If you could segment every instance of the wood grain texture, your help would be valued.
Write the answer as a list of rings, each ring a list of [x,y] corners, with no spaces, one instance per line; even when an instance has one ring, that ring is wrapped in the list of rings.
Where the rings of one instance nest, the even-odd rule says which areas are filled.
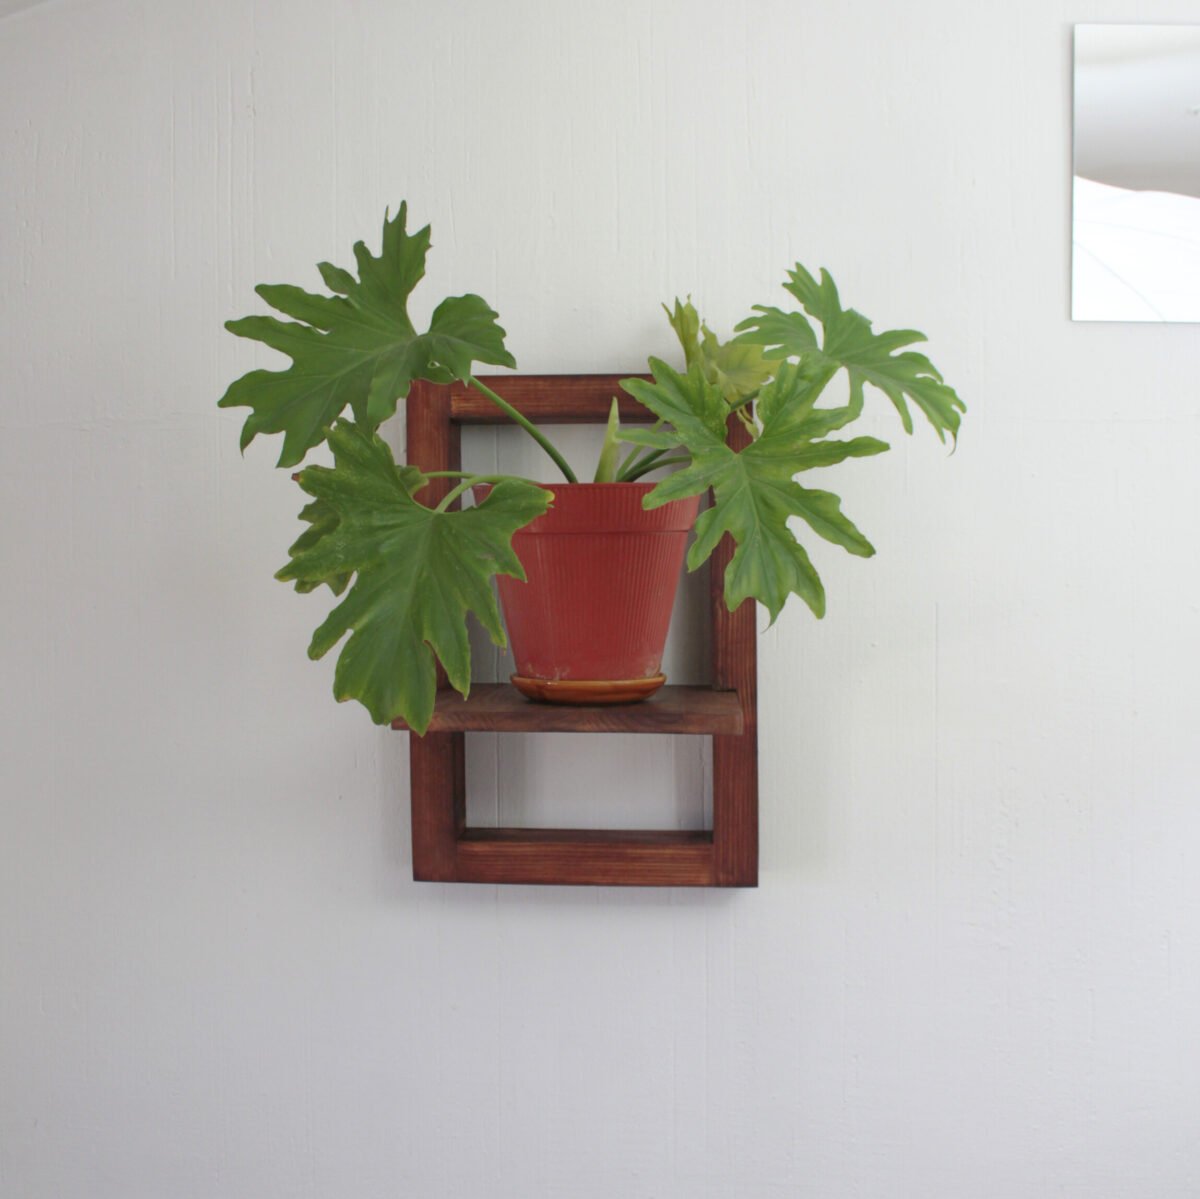
[[[456,877],[458,881],[492,883],[645,886],[712,886],[714,879],[714,850],[711,834],[702,832],[514,829],[467,829],[457,844]]]
[[[536,424],[566,424],[603,423],[608,419],[612,398],[617,397],[621,420],[632,423],[652,423],[655,419],[649,411],[620,388],[620,380],[627,378],[645,379],[649,376],[633,373],[605,375],[565,375],[481,376],[480,380]],[[451,417],[456,423],[491,425],[510,423],[509,418],[485,396],[463,384],[455,383],[448,386]]]
[[[451,881],[455,872],[454,844],[466,823],[465,743],[462,732],[432,733],[423,738],[410,736],[410,797],[414,880]],[[429,471],[459,469],[461,454],[460,429],[448,420],[448,404],[441,390],[419,381],[412,388],[406,404],[407,460]],[[433,504],[442,498],[455,482],[451,479],[433,479],[421,493],[422,503]],[[445,693],[449,687],[443,670],[438,666],[438,694]]]
[[[626,705],[557,705],[531,702],[523,697],[509,684],[474,684],[466,701],[451,689],[439,693],[430,731],[557,732],[708,734],[738,735],[744,727],[744,710],[737,694],[699,686],[667,685],[648,700]],[[408,728],[401,719],[391,726],[397,729]]]
[[[754,600],[745,600],[734,613],[728,610],[724,596],[724,573],[736,547],[727,534],[713,553],[710,564],[713,688],[728,690],[739,697],[745,722],[739,736],[717,735],[713,737],[713,828],[716,851],[716,883],[725,886],[757,886],[758,873],[758,825],[757,684],[756,607]],[[733,418],[729,423],[729,442],[734,448],[741,449],[750,441],[745,428]]]
[[[407,462],[426,471],[453,471],[461,468],[461,430],[451,419],[448,390],[420,380],[412,385],[406,404]],[[419,494],[421,502],[427,506],[436,505],[457,482],[453,478],[430,479]]]
[[[429,733],[424,738],[410,737],[410,781],[412,824],[413,878],[425,881],[452,881],[455,876],[454,846],[465,825],[465,749],[462,733]]]

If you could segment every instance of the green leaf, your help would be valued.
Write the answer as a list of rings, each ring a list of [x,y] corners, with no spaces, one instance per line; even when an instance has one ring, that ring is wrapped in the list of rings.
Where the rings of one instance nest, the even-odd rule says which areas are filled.
[[[607,422],[605,436],[593,481],[600,483],[615,481],[619,459],[621,439],[621,431],[619,421],[619,406],[617,398],[613,397]]]
[[[334,532],[340,523],[340,519],[335,508],[325,500],[314,500],[302,509],[298,517],[309,523],[310,527],[301,534],[288,550],[289,557],[294,558],[316,546],[326,536]],[[336,596],[344,591],[352,576],[351,571],[337,571],[324,578],[307,577],[296,579],[294,586],[298,593],[310,593],[324,583]],[[427,479],[418,468],[410,466],[396,467],[399,478],[411,496],[427,483]]]
[[[684,352],[686,366],[690,368],[693,364],[701,360],[701,350],[700,335],[701,323],[697,311],[692,305],[690,295],[685,303],[676,298],[673,311],[664,304],[663,308]]]
[[[744,343],[722,343],[700,318],[689,297],[685,304],[676,297],[674,309],[663,307],[684,351],[686,367],[700,366],[707,380],[717,386],[730,406],[735,407],[752,398],[773,373],[774,365],[755,344]]]
[[[726,422],[729,412],[719,390],[707,380],[699,362],[693,363],[685,375],[681,375],[659,359],[652,358],[648,361],[655,379],[652,383],[643,379],[632,378],[620,381],[622,388],[640,402],[664,422],[674,427],[678,436],[672,444],[707,444],[713,441],[723,444],[726,433]]]
[[[965,405],[925,355],[912,351],[896,352],[925,338],[921,332],[903,329],[874,333],[870,321],[853,309],[843,309],[836,286],[827,271],[823,270],[819,281],[797,262],[784,286],[821,325],[824,335],[818,348],[810,323],[800,313],[785,313],[775,307],[755,306],[756,315],[740,323],[735,344],[763,345],[769,358],[798,358],[814,382],[822,378],[826,381],[839,369],[846,369],[849,382],[849,404],[838,411],[845,424],[862,412],[864,387],[868,383],[884,393],[896,408],[907,432],[913,432],[909,400],[919,408],[943,442],[947,432],[956,437]]]
[[[874,548],[858,529],[840,510],[841,499],[831,492],[803,488],[797,485],[792,495],[795,514],[801,516],[819,536],[857,556],[868,557],[875,555]]]
[[[747,598],[754,597],[767,607],[773,624],[790,593],[799,595],[819,619],[826,612],[824,587],[806,552],[787,527],[787,518],[797,510],[788,491],[797,485],[755,479],[744,461],[730,462],[712,481],[718,502],[697,520],[697,537],[688,558],[689,569],[694,569],[710,555],[726,532],[738,543],[724,575],[725,602],[732,612]]]
[[[219,403],[221,407],[250,407],[240,440],[243,449],[260,433],[283,433],[279,466],[293,466],[324,438],[326,429],[349,405],[357,423],[372,430],[391,415],[416,378],[442,382],[470,377],[473,362],[516,366],[504,345],[504,331],[496,322],[497,314],[477,295],[450,297],[437,306],[427,333],[417,334],[407,313],[408,296],[423,276],[431,237],[428,225],[411,236],[405,230],[407,207],[403,202],[395,218],[384,220],[381,254],[375,258],[361,241],[353,247],[359,276],[325,262],[317,267],[333,296],[316,295],[289,285],[261,285],[255,290],[269,305],[293,321],[260,315],[227,322],[226,328],[237,335],[262,342],[292,358],[292,365],[283,371],[254,370],[232,383]]]
[[[525,577],[510,543],[513,533],[546,510],[551,493],[533,484],[512,480],[496,483],[484,504],[459,512],[437,512],[417,503],[412,493],[414,474],[397,467],[387,444],[349,421],[340,421],[328,432],[335,466],[305,468],[298,476],[301,487],[337,519],[312,544],[298,551],[276,577],[314,585],[353,571],[353,586],[313,635],[308,655],[319,659],[349,631],[335,668],[335,698],[360,700],[379,724],[401,717],[418,733],[424,733],[432,716],[436,686],[436,664],[440,661],[450,682],[464,697],[470,690],[470,663],[466,619],[472,612],[498,645],[504,645],[504,633],[490,581],[496,573]]]
[[[717,389],[696,366],[684,376],[652,359],[654,381],[625,380],[622,385],[655,414],[672,425],[693,459],[690,465],[661,482],[644,502],[649,508],[712,489],[714,504],[697,520],[696,537],[687,557],[690,570],[700,567],[727,532],[737,545],[724,577],[725,602],[731,612],[750,596],[765,604],[774,622],[790,593],[800,595],[818,617],[824,614],[825,594],[817,572],[788,525],[790,517],[801,517],[821,536],[863,557],[875,552],[866,539],[840,509],[840,499],[830,493],[802,488],[791,477],[800,471],[886,451],[888,445],[869,436],[843,441],[826,439],[825,413],[815,408],[813,387],[799,366],[784,363],[777,377],[763,388],[758,401],[762,433],[739,453],[731,449],[710,417],[715,405],[722,402]]]
[[[768,360],[760,347],[748,344],[720,343],[705,325],[703,326],[702,360],[707,377],[718,387],[729,406],[736,407],[754,397],[775,372],[776,364]]]
[[[309,522],[310,527],[298,537],[289,549],[289,557],[294,558],[318,544],[323,538],[337,529],[340,519],[335,509],[324,501],[316,500],[304,507],[299,515],[300,519]],[[352,573],[348,571],[337,571],[322,578],[309,577],[296,579],[294,585],[297,592],[308,593],[323,585],[327,585],[335,595],[340,595],[349,583]]]
[[[678,436],[668,429],[638,426],[622,426],[619,435],[621,441],[632,445],[658,449],[669,449],[674,448],[680,444]]]
[[[747,330],[734,340],[734,344],[749,344],[767,347],[765,354],[766,359],[776,359],[796,357],[818,349],[816,334],[808,320],[800,312],[785,312],[776,307],[754,305],[753,309],[760,316],[748,318],[736,326],[735,330]]]

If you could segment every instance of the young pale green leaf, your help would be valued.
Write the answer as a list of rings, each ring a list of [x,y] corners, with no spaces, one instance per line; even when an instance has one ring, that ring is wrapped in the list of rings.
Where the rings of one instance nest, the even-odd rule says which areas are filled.
[[[717,386],[730,406],[736,407],[753,397],[764,382],[771,377],[774,367],[757,345],[748,344],[722,343],[700,318],[690,299],[685,303],[676,298],[674,309],[663,308],[684,352],[686,369],[698,365],[702,370],[706,379]]]
[[[355,574],[349,591],[314,634],[308,654],[319,659],[349,631],[335,668],[335,698],[360,700],[379,724],[401,717],[420,734],[431,720],[436,688],[436,663],[441,662],[452,685],[465,696],[470,687],[470,661],[465,618],[472,612],[498,645],[504,645],[504,633],[490,581],[496,573],[525,577],[510,543],[513,533],[546,510],[551,493],[535,485],[510,479],[496,484],[484,504],[459,512],[438,512],[420,505],[412,495],[413,477],[397,467],[385,442],[348,421],[340,421],[328,432],[335,463],[332,468],[311,466],[299,473],[300,486],[337,519],[335,525],[295,555],[276,577],[315,585],[342,574]]]
[[[620,455],[621,434],[618,398],[613,397],[606,426],[605,434],[594,477],[594,482],[603,483],[615,481]]]
[[[237,335],[262,342],[292,358],[292,365],[283,371],[254,370],[232,383],[219,403],[223,407],[250,407],[242,432],[243,449],[260,433],[283,433],[279,466],[293,466],[323,439],[325,430],[349,405],[358,424],[372,429],[392,414],[415,378],[443,382],[470,377],[473,362],[516,366],[503,344],[504,331],[496,322],[497,314],[477,295],[451,297],[437,306],[427,333],[417,334],[407,313],[407,299],[424,274],[430,227],[409,236],[405,228],[407,209],[403,202],[395,218],[384,221],[381,254],[375,258],[361,241],[353,247],[360,278],[330,264],[319,264],[322,279],[335,296],[315,295],[289,285],[262,285],[255,290],[268,304],[298,324],[267,317],[250,317],[227,322],[226,328]]]
[[[676,298],[673,310],[662,304],[664,311],[672,328],[675,332],[685,356],[685,366],[690,367],[696,362],[700,361],[701,351],[700,335],[701,325],[700,318],[689,296],[687,301],[683,302]]]
[[[849,420],[862,411],[864,385],[869,384],[883,392],[894,405],[907,432],[912,433],[912,420],[908,405],[910,401],[921,410],[941,440],[957,434],[965,405],[925,355],[912,351],[896,352],[926,338],[916,330],[893,330],[875,334],[869,320],[853,309],[843,309],[836,286],[827,271],[822,270],[819,282],[798,262],[784,286],[822,326],[823,338],[818,348],[809,322],[799,313],[785,313],[775,308],[755,306],[757,314],[736,326],[741,334],[734,342],[765,346],[769,358],[798,358],[813,378],[829,377],[844,367],[849,379]]]
[[[758,345],[720,342],[707,326],[703,326],[703,340],[701,344],[702,361],[707,378],[719,388],[727,403],[736,408],[755,396],[772,376],[778,364],[768,360]]]

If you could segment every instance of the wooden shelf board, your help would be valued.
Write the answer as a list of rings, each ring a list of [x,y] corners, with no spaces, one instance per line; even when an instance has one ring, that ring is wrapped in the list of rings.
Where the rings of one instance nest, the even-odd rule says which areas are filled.
[[[473,684],[468,699],[464,700],[453,690],[439,691],[429,732],[456,732],[479,731],[510,732],[666,733],[702,735],[740,735],[744,726],[742,704],[736,691],[717,691],[705,686],[667,685],[650,698],[634,704],[573,706],[536,703],[528,700],[508,684]],[[392,728],[407,729],[405,722],[396,720]]]

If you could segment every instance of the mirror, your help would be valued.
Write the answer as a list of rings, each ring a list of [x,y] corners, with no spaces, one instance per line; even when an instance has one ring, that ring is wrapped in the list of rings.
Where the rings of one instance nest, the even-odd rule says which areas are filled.
[[[1090,321],[1200,321],[1200,25],[1110,25],[1088,24],[1075,26],[1072,318]]]

